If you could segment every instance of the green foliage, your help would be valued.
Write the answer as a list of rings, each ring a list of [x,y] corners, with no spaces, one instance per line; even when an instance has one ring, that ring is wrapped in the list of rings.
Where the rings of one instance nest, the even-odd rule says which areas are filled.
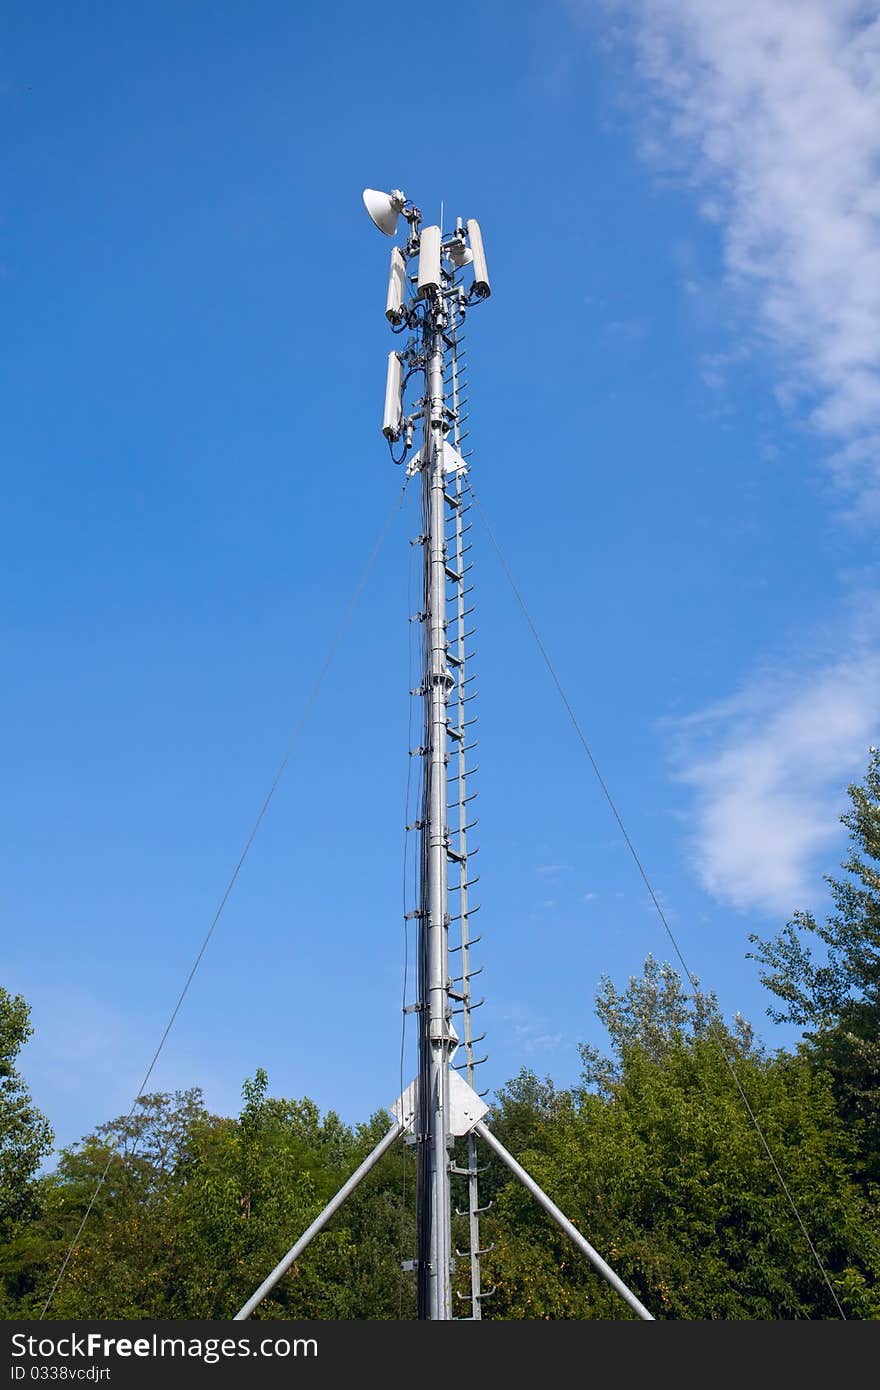
[[[743,1022],[727,1030],[711,997],[687,998],[675,972],[648,959],[643,976],[620,995],[606,979],[599,993],[599,1010],[612,1038],[610,1058],[585,1047],[583,1086],[565,1094],[525,1073],[502,1093],[492,1128],[657,1317],[751,1319],[835,1317],[838,1311],[735,1083],[733,1070],[848,1317],[880,1317],[880,1249],[875,1210],[852,1178],[854,1140],[839,1120],[829,1084],[803,1057],[763,1055]],[[631,1315],[515,1181],[496,1173],[495,1249],[489,1271],[498,1291],[484,1313],[490,1317],[619,1318]]]
[[[52,1149],[53,1135],[49,1122],[33,1104],[29,1091],[15,1065],[19,1053],[32,1033],[29,1008],[21,995],[12,995],[0,986],[0,1316],[7,1316],[18,1304],[27,1286],[15,1252],[28,1239],[31,1225],[41,1210],[43,1185],[36,1175],[41,1161]]]
[[[55,1318],[230,1318],[388,1128],[384,1115],[352,1130],[332,1112],[322,1119],[315,1103],[268,1098],[266,1074],[261,1071],[243,1086],[243,1107],[237,1121],[208,1115],[198,1090],[142,1096],[131,1117],[116,1119],[63,1153],[56,1173],[43,1184],[43,1206],[24,1236],[5,1252],[7,1268],[14,1268],[20,1290],[15,1316],[38,1316],[108,1163],[107,1175],[51,1304]],[[257,1316],[334,1319],[412,1316],[411,1297],[401,1278],[398,1244],[409,1254],[412,1242],[412,1216],[400,1213],[401,1164],[408,1159],[399,1150],[376,1168],[262,1306]]]
[[[880,1235],[872,1196],[853,1179],[857,1137],[841,1122],[828,1076],[804,1053],[766,1055],[741,1019],[728,1029],[711,995],[686,993],[675,971],[650,959],[623,992],[603,979],[596,1006],[611,1039],[608,1056],[584,1046],[582,1084],[564,1091],[526,1071],[501,1090],[492,1120],[494,1131],[658,1317],[690,1319],[823,1318],[837,1316],[836,1306],[739,1092],[741,1087],[847,1317],[880,1318]],[[63,1318],[226,1318],[240,1306],[387,1129],[386,1115],[353,1129],[309,1101],[272,1098],[264,1071],[244,1083],[242,1110],[235,1120],[209,1115],[197,1090],[143,1096],[131,1116],[112,1121],[63,1153],[56,1172],[38,1182],[39,1197],[2,1249],[8,1316],[38,1317],[91,1200],[94,1207],[53,1299],[51,1315]],[[400,1271],[400,1259],[414,1254],[414,1154],[402,1144],[375,1168],[257,1312],[263,1318],[409,1318],[415,1314],[414,1278]],[[485,1285],[497,1290],[483,1306],[487,1318],[621,1319],[630,1311],[505,1169],[492,1163],[481,1183],[481,1198],[493,1205],[483,1221]],[[455,1290],[464,1292],[465,1262],[460,1261]]]
[[[760,977],[783,1006],[767,1010],[774,1021],[789,1021],[804,1027],[808,1054],[813,1064],[829,1074],[842,1118],[858,1132],[861,1151],[860,1171],[865,1182],[880,1182],[880,751],[872,747],[865,781],[849,786],[850,810],[840,818],[850,833],[850,851],[843,865],[846,878],[827,878],[835,910],[822,925],[807,912],[798,912],[777,936],[765,942],[753,935],[754,957],[765,967]],[[816,960],[812,943],[820,945],[820,959]]]
[[[0,986],[0,1238],[7,1237],[16,1223],[32,1212],[39,1190],[33,1180],[42,1158],[52,1150],[53,1136],[49,1122],[32,1103],[29,1091],[14,1065],[19,1053],[32,1033],[29,1008],[21,995],[12,995]]]

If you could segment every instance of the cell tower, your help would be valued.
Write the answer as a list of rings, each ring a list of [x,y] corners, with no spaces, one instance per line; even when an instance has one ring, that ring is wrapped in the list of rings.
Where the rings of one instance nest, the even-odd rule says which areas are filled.
[[[417,1147],[417,1270],[419,1319],[453,1319],[452,1278],[455,1259],[467,1259],[470,1273],[470,1319],[479,1319],[486,1292],[481,1289],[477,1139],[503,1161],[639,1317],[652,1321],[652,1315],[483,1123],[488,1107],[474,1086],[479,1037],[474,1035],[471,981],[479,971],[471,967],[471,919],[478,909],[470,904],[469,843],[472,770],[468,766],[472,674],[468,674],[469,563],[467,462],[462,453],[464,410],[461,338],[466,311],[490,298],[490,285],[480,226],[472,218],[445,235],[439,225],[422,226],[422,212],[397,189],[388,194],[368,189],[362,194],[369,215],[381,232],[395,238],[401,215],[407,226],[406,243],[392,247],[385,316],[405,345],[388,356],[383,429],[396,463],[406,462],[407,478],[420,480],[421,528],[415,542],[423,553],[422,648],[419,694],[425,711],[422,745],[411,754],[421,760],[421,805],[416,823],[420,847],[418,906],[409,914],[418,924],[418,990],[411,1010],[418,1019],[418,1074],[391,1108],[395,1118],[388,1132],[235,1316],[246,1320],[381,1157],[401,1137]],[[466,1184],[469,1249],[457,1252],[452,1245],[453,1179]],[[466,1139],[467,1164],[454,1163],[454,1139]],[[417,382],[410,414],[405,403],[412,380]]]

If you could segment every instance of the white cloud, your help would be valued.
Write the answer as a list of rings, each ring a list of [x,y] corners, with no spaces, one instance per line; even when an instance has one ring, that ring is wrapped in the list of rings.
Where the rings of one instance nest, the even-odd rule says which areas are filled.
[[[834,476],[856,494],[860,508],[880,507],[880,7],[862,0],[618,0],[616,8],[631,17],[640,70],[658,100],[645,146],[649,157],[688,172],[700,186],[701,213],[719,227],[729,279],[748,293],[759,327],[778,350],[780,399],[810,393],[813,425],[834,443]]]
[[[548,1020],[528,1003],[517,1001],[507,1001],[492,1008],[491,1016],[493,1025],[505,1040],[514,1043],[517,1051],[529,1055],[560,1051],[573,1046],[563,1033],[553,1030]]]
[[[877,741],[880,728],[880,652],[852,636],[852,656],[843,661],[821,663],[796,678],[761,677],[734,697],[681,723],[680,778],[695,790],[693,850],[695,866],[705,888],[715,897],[742,909],[758,909],[785,916],[816,901],[822,874],[835,868],[834,850],[842,834],[838,818],[846,806],[845,784],[864,775],[869,744]]]
[[[566,1045],[566,1039],[562,1033],[544,1033],[525,1036],[523,1042],[523,1050],[528,1055],[546,1052],[557,1052]]]

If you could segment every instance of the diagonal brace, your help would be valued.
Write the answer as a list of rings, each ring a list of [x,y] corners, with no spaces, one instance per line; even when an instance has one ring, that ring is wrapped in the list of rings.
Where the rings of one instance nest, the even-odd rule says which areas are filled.
[[[246,1320],[327,1223],[361,1181],[382,1157],[404,1130],[404,1126],[396,1120],[390,1129],[294,1245],[281,1260],[252,1296],[235,1315],[234,1320]]]
[[[472,1129],[507,1166],[535,1198],[543,1209],[548,1213],[634,1312],[643,1320],[655,1320],[652,1315],[538,1185],[480,1120]]]

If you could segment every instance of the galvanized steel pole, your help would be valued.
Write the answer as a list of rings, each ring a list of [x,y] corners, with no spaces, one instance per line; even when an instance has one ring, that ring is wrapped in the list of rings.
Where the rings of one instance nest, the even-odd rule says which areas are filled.
[[[451,1048],[448,953],[447,698],[453,683],[447,657],[444,437],[445,433],[443,328],[446,308],[439,293],[432,304],[425,404],[422,478],[424,509],[429,528],[424,541],[427,645],[423,684],[426,737],[424,759],[426,817],[422,826],[422,915],[420,921],[420,1121],[417,1139],[420,1149],[421,1211],[418,1258],[419,1318],[443,1321],[452,1317],[451,1270],[452,1263],[450,1187],[449,1066]]]

